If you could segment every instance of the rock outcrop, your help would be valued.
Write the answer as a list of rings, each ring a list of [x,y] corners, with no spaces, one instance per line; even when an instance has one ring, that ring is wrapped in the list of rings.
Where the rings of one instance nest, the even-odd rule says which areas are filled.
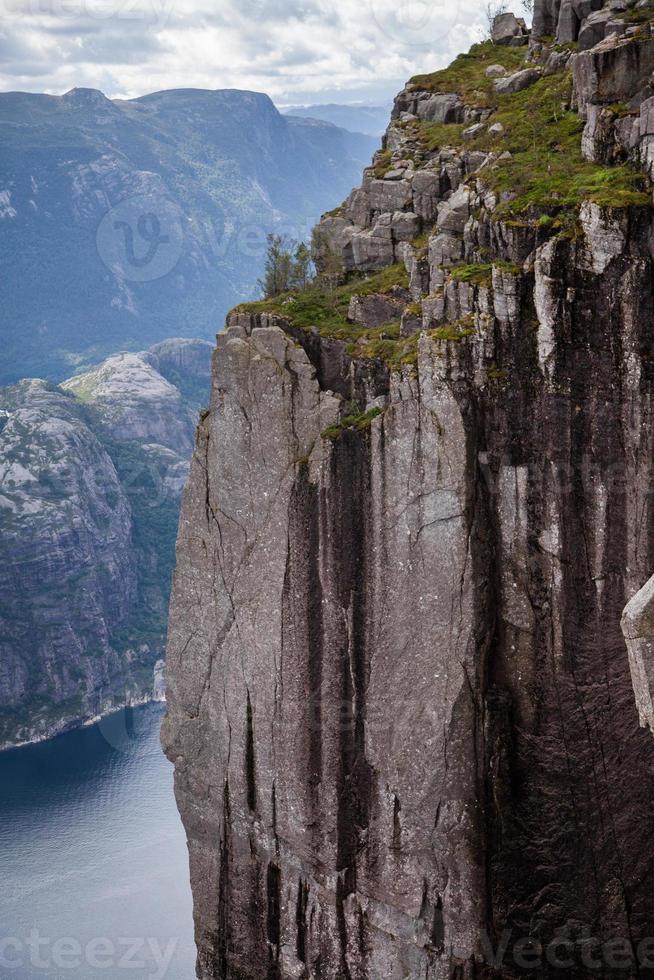
[[[51,735],[118,706],[162,695],[157,662],[162,659],[170,580],[180,496],[187,475],[197,408],[208,394],[211,345],[203,341],[171,340],[143,353],[118,355],[58,388],[33,379],[0,391],[0,747]]]
[[[626,608],[627,651],[620,626],[623,608],[648,580],[654,566],[653,466],[653,212],[643,134],[600,157],[582,152],[588,118],[607,79],[578,68],[606,49],[574,52],[534,36],[528,46],[481,44],[445,71],[413,79],[398,97],[382,150],[343,206],[323,219],[315,234],[324,268],[344,270],[340,287],[236,309],[217,343],[210,410],[202,421],[182,509],[167,650],[169,701],[162,739],[176,770],[176,794],[189,839],[200,979],[391,980],[536,976],[634,976],[652,970],[651,782],[654,742],[638,721],[652,721],[649,592]],[[643,77],[639,67],[621,82],[626,105],[610,109],[614,134],[640,124]],[[644,14],[615,57],[639,66],[650,25]],[[534,20],[541,34],[555,34],[564,8],[538,1]],[[494,79],[532,71],[528,84],[497,91]],[[574,15],[583,28],[593,11],[578,7]],[[389,322],[374,316],[386,295]]]

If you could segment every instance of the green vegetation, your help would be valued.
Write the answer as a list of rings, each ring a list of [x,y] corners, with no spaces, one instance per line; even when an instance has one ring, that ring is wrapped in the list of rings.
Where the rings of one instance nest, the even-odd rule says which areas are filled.
[[[468,54],[459,56],[449,68],[429,76],[417,76],[411,83],[436,91],[458,91],[468,104],[492,106],[494,110],[487,125],[500,122],[505,132],[499,137],[484,133],[467,145],[471,150],[500,151],[507,154],[484,171],[484,182],[502,198],[494,214],[509,220],[522,216],[530,223],[535,220],[541,227],[559,226],[583,199],[610,207],[651,206],[651,195],[646,191],[644,177],[626,164],[611,167],[585,160],[581,153],[582,120],[571,107],[572,80],[570,71],[564,70],[540,80],[519,93],[500,95],[494,94],[493,81],[484,75],[487,64],[496,61],[516,71],[523,56],[520,49],[502,48],[485,43],[473,46]],[[413,121],[406,124],[414,133],[424,151],[433,152],[444,146],[461,147],[464,125],[421,123]],[[617,104],[610,107],[617,117],[629,110]]]
[[[508,371],[501,369],[493,362],[486,368],[486,374],[489,381],[494,384],[500,385],[508,380]]]
[[[522,92],[501,97],[492,121],[502,123],[505,129],[503,146],[512,156],[498,162],[488,170],[485,180],[491,188],[499,194],[512,195],[511,199],[500,203],[496,215],[516,215],[538,211],[540,221],[543,209],[558,210],[575,207],[583,200],[590,200],[601,205],[616,207],[651,205],[651,195],[645,192],[643,177],[626,165],[611,167],[586,161],[581,154],[581,137],[584,123],[570,107],[572,82],[570,71],[565,71],[540,80]],[[472,145],[476,148],[491,149],[491,138],[486,133]]]
[[[466,317],[453,321],[433,330],[428,331],[428,336],[434,340],[449,342],[459,342],[474,333],[474,319],[471,314]]]
[[[267,249],[264,273],[263,279],[259,280],[259,286],[266,298],[273,297],[293,289],[304,290],[311,280],[312,272],[312,257],[310,249],[303,243],[296,243],[281,235],[270,233],[267,236]]]
[[[374,171],[376,178],[382,178],[391,167],[391,151],[387,149],[376,152]]]
[[[362,295],[388,292],[395,286],[408,287],[408,276],[403,264],[398,263],[366,278],[353,277],[346,283],[331,290],[321,289],[319,285],[313,285],[301,293],[286,293],[268,300],[242,304],[236,308],[237,312],[254,313],[270,313],[283,316],[299,328],[307,330],[316,327],[323,336],[344,340],[353,341],[373,335],[375,331],[383,331],[384,327],[368,330],[347,320],[347,313],[351,297],[355,294]]]
[[[449,271],[450,275],[455,281],[468,283],[478,286],[487,286],[491,284],[492,276],[492,264],[476,263],[478,264],[463,264],[452,267]]]
[[[365,431],[369,429],[373,419],[382,414],[382,409],[375,407],[364,413],[354,414],[345,416],[337,423],[332,424],[321,433],[322,437],[333,441],[340,437],[345,430],[351,430],[359,432]]]
[[[458,93],[467,105],[478,107],[491,107],[497,104],[497,97],[493,84],[493,79],[486,76],[485,71],[490,64],[500,64],[510,73],[517,71],[525,66],[525,48],[495,45],[490,40],[473,45],[467,53],[461,54],[446,68],[433,73],[414,76],[409,83],[412,87],[436,93]]]

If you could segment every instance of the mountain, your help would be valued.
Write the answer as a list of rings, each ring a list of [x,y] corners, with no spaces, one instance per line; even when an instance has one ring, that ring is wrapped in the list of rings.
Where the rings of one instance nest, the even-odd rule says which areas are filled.
[[[372,980],[645,975],[651,971],[654,730],[654,206],[654,5],[535,0],[533,35],[510,13],[495,20],[492,40],[473,47],[443,70],[414,77],[397,96],[383,145],[355,191],[319,225],[323,279],[303,293],[236,307],[217,343],[210,408],[201,421],[182,510],[167,648],[168,702],[162,739],[176,770],[176,795],[188,836],[200,978]]]
[[[307,117],[331,123],[336,126],[350,131],[365,134],[372,137],[380,138],[386,129],[389,111],[389,106],[381,106],[325,104],[324,105],[294,106],[287,107],[282,110],[284,115],[294,117]]]
[[[328,125],[284,118],[266,95],[242,91],[171,90],[132,100],[108,100],[99,90],[75,89],[62,96],[0,93],[0,246],[3,361],[0,367],[0,383],[9,383],[28,375],[55,381],[119,349],[138,350],[174,334],[211,338],[221,329],[227,309],[241,298],[256,295],[256,281],[263,264],[266,231],[277,227],[299,239],[307,236],[311,222],[348,192],[375,145],[372,139]]]
[[[93,717],[115,706],[149,697],[161,685],[154,672],[162,656],[181,491],[186,479],[198,409],[208,395],[211,347],[206,341],[170,340],[139,353],[121,353],[58,387],[41,380],[24,380],[0,392],[0,746],[47,736]]]

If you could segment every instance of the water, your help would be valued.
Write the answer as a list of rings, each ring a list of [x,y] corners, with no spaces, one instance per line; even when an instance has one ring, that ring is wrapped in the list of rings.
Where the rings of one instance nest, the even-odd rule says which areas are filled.
[[[163,709],[159,704],[119,712],[94,726],[60,736],[54,740],[0,754],[0,979],[9,980],[193,980],[195,973],[186,843],[172,791],[172,769],[159,748],[159,730]]]

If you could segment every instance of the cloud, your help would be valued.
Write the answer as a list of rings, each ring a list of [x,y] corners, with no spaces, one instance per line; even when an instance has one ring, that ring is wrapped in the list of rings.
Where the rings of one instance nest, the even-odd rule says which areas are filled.
[[[0,0],[0,84],[3,88],[60,93],[76,85],[101,88],[110,97],[132,97],[153,91],[178,87],[262,89],[279,102],[344,101],[389,98],[403,81],[415,73],[437,69],[479,37],[484,18],[483,0],[225,0],[104,0]]]

